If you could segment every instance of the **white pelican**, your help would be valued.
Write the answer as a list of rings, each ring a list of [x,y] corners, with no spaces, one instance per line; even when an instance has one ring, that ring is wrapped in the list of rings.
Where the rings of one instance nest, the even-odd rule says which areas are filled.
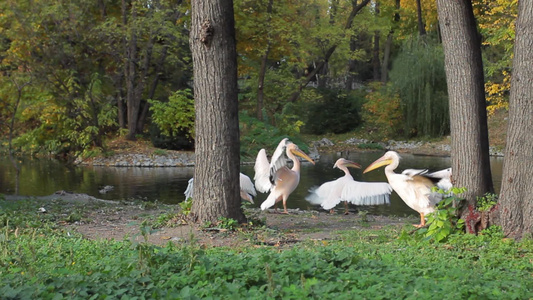
[[[240,196],[241,198],[250,202],[253,204],[254,203],[253,199],[257,194],[254,185],[249,177],[242,173],[240,173]],[[184,193],[185,197],[186,200],[190,198],[193,198],[193,186],[194,178],[192,178],[188,181],[188,185]]]
[[[288,138],[284,138],[277,147],[269,164],[265,149],[261,149],[257,156],[254,168],[255,172],[255,177],[254,177],[256,189],[260,192],[270,192],[267,198],[261,205],[262,210],[268,209],[280,201],[283,201],[284,213],[288,214],[286,203],[289,196],[295,189],[299,183],[300,177],[300,160],[295,156],[299,156],[314,164],[314,162],[309,156],[299,149],[297,145],[289,141]],[[292,169],[287,168],[287,159],[291,159],[293,163]]]
[[[432,188],[434,184],[427,176],[427,170],[421,170],[407,169],[401,175],[393,172],[399,166],[400,156],[394,151],[387,151],[382,157],[378,159],[366,168],[363,173],[365,173],[385,165],[385,173],[389,183],[402,200],[411,208],[420,213],[420,223],[414,227],[421,227],[425,226],[425,215],[434,212],[437,203],[443,199],[443,195],[436,192],[432,192]]]
[[[333,181],[326,182],[317,188],[310,190],[311,193],[305,199],[314,204],[320,204],[324,209],[333,211],[333,208],[343,200],[345,204],[345,214],[348,214],[348,202],[357,205],[377,205],[390,203],[389,196],[392,191],[391,187],[388,183],[382,182],[359,182],[354,180],[347,167],[360,168],[362,167],[358,164],[340,157],[336,162],[333,167],[344,171],[345,175]]]

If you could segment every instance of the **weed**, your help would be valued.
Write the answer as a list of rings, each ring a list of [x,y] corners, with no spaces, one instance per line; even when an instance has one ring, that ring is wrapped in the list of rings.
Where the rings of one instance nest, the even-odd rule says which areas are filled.
[[[477,210],[481,212],[488,211],[495,205],[497,204],[498,199],[498,195],[491,193],[486,193],[485,195],[481,197],[477,197],[477,201],[476,204]]]
[[[180,209],[181,207],[181,212],[184,216],[188,216],[191,210],[192,206],[192,198],[189,198],[184,201],[179,203]]]

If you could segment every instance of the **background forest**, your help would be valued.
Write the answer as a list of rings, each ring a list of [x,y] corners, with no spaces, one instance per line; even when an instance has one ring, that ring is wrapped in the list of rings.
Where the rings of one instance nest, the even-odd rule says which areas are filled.
[[[2,146],[26,154],[48,154],[68,158],[106,153],[106,141],[119,137],[150,139],[155,147],[170,149],[192,149],[194,145],[194,102],[191,54],[189,48],[190,2],[181,0],[100,0],[96,1],[6,0],[0,3],[0,130]],[[435,1],[423,0],[342,1],[234,0],[238,58],[241,137],[241,154],[253,153],[264,144],[273,144],[282,135],[355,133],[376,138],[432,138],[449,134],[449,116],[443,52],[440,40]],[[488,110],[507,109],[517,1],[513,0],[474,1],[474,11],[482,37]]]

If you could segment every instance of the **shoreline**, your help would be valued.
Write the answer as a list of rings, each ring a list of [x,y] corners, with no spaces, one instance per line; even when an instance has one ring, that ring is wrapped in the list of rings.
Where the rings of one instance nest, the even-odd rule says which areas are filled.
[[[387,151],[392,150],[401,153],[409,153],[415,155],[440,156],[450,156],[451,146],[446,141],[436,142],[406,141],[400,141],[390,140],[386,142],[375,142],[363,139],[351,138],[345,141],[334,143],[326,138],[316,141],[310,142],[310,149],[308,154],[314,159],[319,159],[321,154],[342,151]],[[140,152],[136,150],[131,152],[125,151],[110,156],[102,157],[94,157],[83,159],[79,158],[75,160],[74,165],[95,166],[120,167],[193,167],[195,164],[195,156],[194,151],[182,151],[157,149],[153,148]],[[503,152],[494,147],[490,147],[490,156],[503,157]],[[243,164],[249,164],[254,162],[240,162]]]

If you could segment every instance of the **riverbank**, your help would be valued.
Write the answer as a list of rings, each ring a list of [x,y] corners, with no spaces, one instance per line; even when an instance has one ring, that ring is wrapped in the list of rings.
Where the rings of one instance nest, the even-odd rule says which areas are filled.
[[[77,159],[75,163],[81,165],[125,167],[175,167],[194,166],[195,156],[193,151],[184,151],[164,150],[153,147],[146,143],[123,140],[116,140],[110,146],[113,155],[81,159]],[[321,154],[342,151],[381,151],[392,150],[402,153],[409,153],[417,155],[449,156],[451,149],[449,136],[439,141],[434,142],[412,141],[401,141],[391,140],[384,142],[376,142],[366,139],[350,138],[336,143],[326,138],[310,142],[310,147],[309,154],[314,159],[319,159]],[[498,146],[491,146],[490,151],[490,156],[503,156],[503,151]]]

